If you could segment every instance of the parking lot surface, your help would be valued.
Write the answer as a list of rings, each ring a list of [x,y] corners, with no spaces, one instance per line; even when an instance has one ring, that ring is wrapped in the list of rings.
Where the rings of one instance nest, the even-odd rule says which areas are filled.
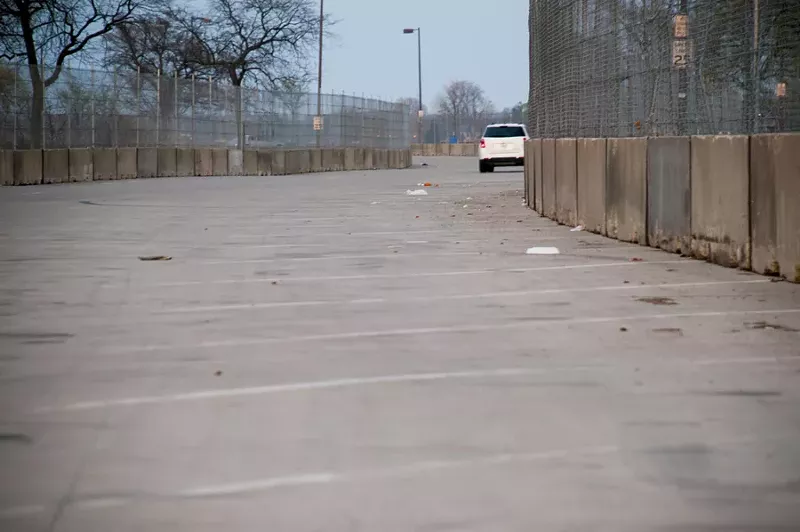
[[[787,532],[800,527],[800,287],[576,231],[540,217],[522,205],[522,173],[514,168],[480,176],[473,158],[423,158],[407,170],[264,177],[161,179],[0,189],[0,531],[113,531],[418,531]],[[530,247],[557,247],[558,255],[526,255]],[[405,195],[420,188],[427,196]]]

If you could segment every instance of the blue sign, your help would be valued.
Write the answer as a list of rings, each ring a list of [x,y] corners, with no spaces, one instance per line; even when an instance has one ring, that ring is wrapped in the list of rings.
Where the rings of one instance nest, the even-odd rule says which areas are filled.
[[[457,144],[458,142],[457,136],[456,135],[452,135],[449,140],[450,144]]]

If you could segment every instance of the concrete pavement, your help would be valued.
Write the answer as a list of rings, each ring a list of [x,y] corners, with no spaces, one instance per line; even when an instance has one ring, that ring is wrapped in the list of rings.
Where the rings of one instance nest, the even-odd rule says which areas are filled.
[[[0,530],[19,531],[357,531],[791,531],[800,525],[800,287],[568,229],[522,207],[522,172],[511,169],[480,176],[473,158],[419,158],[411,170],[317,174],[299,176],[160,179],[0,189]],[[524,255],[531,246],[556,246],[561,255]],[[404,195],[425,181],[440,185],[419,198]],[[144,255],[171,255],[171,261],[140,262]]]

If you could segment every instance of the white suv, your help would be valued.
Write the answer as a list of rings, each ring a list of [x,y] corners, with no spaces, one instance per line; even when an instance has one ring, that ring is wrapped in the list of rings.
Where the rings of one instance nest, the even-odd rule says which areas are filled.
[[[478,153],[480,173],[492,172],[496,166],[524,166],[524,142],[529,139],[526,127],[522,124],[492,124],[487,126],[480,141]]]

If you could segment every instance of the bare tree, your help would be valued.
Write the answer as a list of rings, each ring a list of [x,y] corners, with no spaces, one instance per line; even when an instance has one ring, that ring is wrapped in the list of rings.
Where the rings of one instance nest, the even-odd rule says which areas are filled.
[[[493,113],[493,105],[486,97],[483,89],[473,82],[469,81],[453,81],[444,88],[444,94],[440,97],[438,102],[439,112],[452,120],[454,127],[454,133],[459,136],[463,134],[473,135],[476,133],[475,128],[489,115]]]
[[[30,139],[32,148],[42,147],[43,139],[42,132],[45,90],[58,80],[67,59],[86,50],[97,38],[109,33],[118,25],[133,16],[145,0],[0,0],[0,58],[15,61],[21,60],[27,62],[32,92],[30,127]],[[44,62],[52,68],[45,71]]]

